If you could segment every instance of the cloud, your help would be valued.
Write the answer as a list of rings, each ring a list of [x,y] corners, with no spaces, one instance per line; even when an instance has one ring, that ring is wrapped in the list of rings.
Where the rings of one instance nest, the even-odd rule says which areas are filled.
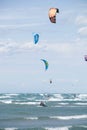
[[[78,29],[77,33],[81,35],[79,36],[87,36],[87,16],[83,15],[79,16],[76,18],[76,24],[79,25],[79,29]]]
[[[15,15],[17,16],[11,15],[7,15],[9,14],[5,15],[0,15],[0,20],[14,20],[25,19],[29,19],[29,17],[27,16],[22,16],[18,15],[20,16]]]
[[[85,36],[87,36],[87,26],[85,27],[81,27],[78,31],[79,34]]]
[[[79,25],[85,25],[86,24],[87,26],[87,16],[78,16],[76,19],[76,23]]]
[[[66,43],[61,43],[59,44],[50,44],[48,47],[49,49],[54,51],[66,53],[71,51],[72,48],[71,48],[70,44]]]
[[[18,20],[31,19],[35,19],[40,16],[38,15],[39,16],[35,15],[37,12],[37,10],[40,14],[42,10],[43,9],[39,7],[35,8],[37,7],[32,8],[34,7],[29,7],[25,9],[24,7],[22,8],[18,8],[20,7],[16,8],[18,7],[14,8],[0,8],[0,20]],[[29,13],[32,12],[32,15]]]
[[[81,54],[81,55],[86,53],[87,51],[87,40],[83,40],[79,38],[80,39],[76,40],[69,42],[70,41],[64,42],[51,44],[47,46],[47,51],[50,51],[55,52],[62,55],[69,55],[67,56],[72,55],[77,55]]]
[[[5,41],[0,41],[0,54],[5,53],[3,54],[7,54],[7,53],[17,49],[18,47],[17,43],[13,41],[9,40]]]
[[[67,82],[78,83],[80,81],[77,79],[68,79],[70,78],[67,79],[63,78],[65,79],[61,78],[60,79],[56,79],[60,82]]]
[[[7,53],[8,51],[8,49],[3,47],[0,47],[0,53]]]
[[[69,43],[58,43],[60,44],[55,43],[57,44],[51,44],[48,46],[47,47],[48,50],[53,51],[58,53],[67,54],[72,53],[74,45],[72,43],[72,45]]]
[[[5,25],[0,25],[0,29],[14,29],[25,28],[35,26],[40,26],[46,24],[44,23],[31,23],[29,24],[15,24],[9,25],[3,24]]]
[[[26,42],[20,43],[10,40],[6,40],[8,41],[0,41],[0,54],[5,54],[12,53],[23,52],[31,50],[43,50],[41,51],[45,50],[46,46],[41,44],[41,43],[37,45],[32,42]]]
[[[26,8],[16,8],[18,7],[14,8],[15,7],[11,8],[13,7],[9,8],[4,8],[6,9],[2,8],[0,10],[0,29],[5,29],[3,30],[8,29],[13,29],[26,28],[36,26],[41,26],[46,24],[45,21],[40,22],[42,21],[40,20],[43,20],[43,15],[41,14],[42,10],[42,8],[38,7],[37,8],[35,7],[36,8],[32,7],[34,8],[29,7],[25,9]]]
[[[68,56],[83,55],[87,53],[87,39],[83,40],[85,39],[78,38],[78,39],[71,41],[56,43],[50,43],[49,45],[47,41],[40,41],[40,43],[36,44],[35,44],[31,41],[24,42],[20,43],[22,42],[17,42],[10,40],[4,41],[0,41],[0,54],[6,54],[11,53],[15,54],[16,53],[17,55],[17,52],[20,53],[28,51],[37,51],[42,52],[46,51],[46,53],[51,53],[51,54],[55,52],[56,53],[60,55]]]

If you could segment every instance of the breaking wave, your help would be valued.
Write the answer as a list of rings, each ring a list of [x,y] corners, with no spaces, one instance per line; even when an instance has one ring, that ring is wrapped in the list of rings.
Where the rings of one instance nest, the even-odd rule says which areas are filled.
[[[49,118],[54,119],[66,120],[77,119],[83,119],[87,118],[87,115],[75,115],[73,116],[52,116]]]

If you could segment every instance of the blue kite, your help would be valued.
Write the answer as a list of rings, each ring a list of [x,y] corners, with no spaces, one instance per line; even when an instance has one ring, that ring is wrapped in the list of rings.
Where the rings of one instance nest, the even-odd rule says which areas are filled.
[[[34,34],[34,44],[37,44],[39,40],[39,34]]]

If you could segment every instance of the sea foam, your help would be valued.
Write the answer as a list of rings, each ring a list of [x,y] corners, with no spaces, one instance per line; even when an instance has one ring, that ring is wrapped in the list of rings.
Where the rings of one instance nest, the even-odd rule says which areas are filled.
[[[49,118],[54,119],[66,120],[77,119],[82,119],[87,118],[87,115],[75,115],[73,116],[52,116]]]
[[[17,130],[19,128],[15,128],[11,127],[13,128],[5,128],[5,130]]]
[[[44,128],[47,130],[69,130],[69,127],[54,127],[52,128]]]
[[[23,119],[30,120],[38,120],[38,117],[26,117]]]

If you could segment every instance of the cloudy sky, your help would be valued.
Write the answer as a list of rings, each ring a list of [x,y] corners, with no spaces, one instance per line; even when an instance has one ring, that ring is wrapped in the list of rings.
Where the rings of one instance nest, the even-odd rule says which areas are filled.
[[[5,92],[12,93],[21,92],[36,93],[40,92],[41,93],[45,92],[72,93],[76,92],[77,93],[87,93],[87,63],[84,59],[84,57],[87,53],[87,0],[12,0],[0,0],[0,92],[4,93]],[[56,18],[56,24],[50,22],[48,15],[48,12],[51,7],[59,8],[59,13],[57,13]],[[35,45],[33,41],[33,33],[39,33],[40,37],[38,44]],[[49,67],[47,71],[44,70],[44,65],[40,59],[45,59],[49,62]],[[53,80],[52,84],[48,83],[51,78]]]

